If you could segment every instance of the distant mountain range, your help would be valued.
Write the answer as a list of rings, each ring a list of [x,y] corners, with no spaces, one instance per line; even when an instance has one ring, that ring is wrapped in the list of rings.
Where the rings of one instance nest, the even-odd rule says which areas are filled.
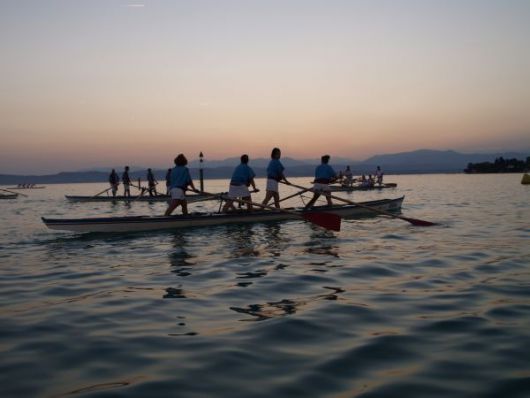
[[[386,174],[447,173],[461,173],[469,163],[478,163],[488,161],[493,161],[498,157],[509,159],[514,158],[524,160],[528,157],[530,153],[518,153],[514,152],[482,154],[465,154],[450,150],[445,151],[431,150],[419,150],[415,151],[373,156],[363,161],[358,161],[332,156],[330,163],[337,171],[343,170],[348,164],[355,175],[374,173],[375,167],[380,166]],[[99,167],[87,171],[65,172],[49,175],[0,175],[0,185],[28,183],[40,184],[94,182],[103,182],[108,180],[108,175],[112,167],[106,168]],[[213,160],[204,162],[204,175],[206,179],[229,178],[234,168],[239,162],[239,158],[234,157],[221,160]],[[316,165],[320,163],[320,158],[299,160],[286,157],[281,159],[286,169],[286,175],[294,177],[312,176]],[[258,177],[264,177],[269,159],[265,158],[250,159],[250,163]],[[146,167],[131,166],[130,178],[146,180]],[[199,178],[199,161],[192,161],[189,166],[193,178]],[[159,180],[163,182],[167,169],[154,169],[154,173]],[[114,167],[121,175],[122,167]]]

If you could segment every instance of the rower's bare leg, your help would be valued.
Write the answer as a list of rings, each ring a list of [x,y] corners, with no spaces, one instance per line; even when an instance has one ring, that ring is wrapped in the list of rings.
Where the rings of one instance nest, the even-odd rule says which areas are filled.
[[[331,207],[332,205],[331,195],[328,192],[327,194],[326,192],[325,197],[326,195],[327,205]]]
[[[305,209],[307,209],[313,206],[316,201],[320,196],[321,194],[318,192],[314,192],[313,198],[308,202],[304,208]]]
[[[175,209],[178,205],[178,200],[172,199],[165,213],[165,216],[169,216]]]
[[[247,207],[247,211],[251,212],[253,208],[251,201],[251,196],[246,196],[248,197],[242,197],[241,199],[249,203],[246,203]]]
[[[186,200],[180,200],[180,205],[181,203],[183,215],[188,215],[187,202]]]
[[[274,192],[273,195],[274,201],[274,205],[276,208],[280,208],[279,201],[279,194],[278,192]]]
[[[267,205],[269,201],[273,196],[274,192],[266,190],[266,195],[262,203],[263,205]]]
[[[233,200],[227,199],[222,209],[223,212],[229,212],[230,210],[234,210],[235,212],[235,208],[233,204]]]

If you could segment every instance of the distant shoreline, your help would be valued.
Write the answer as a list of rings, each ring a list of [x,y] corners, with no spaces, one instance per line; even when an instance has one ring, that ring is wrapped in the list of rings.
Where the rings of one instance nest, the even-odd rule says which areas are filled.
[[[491,159],[506,159],[506,165],[515,158],[527,158],[527,153],[477,154],[464,154],[449,150],[445,151],[420,149],[415,151],[381,155],[377,155],[360,162],[345,158],[333,157],[331,164],[337,172],[344,170],[348,165],[355,176],[374,174],[377,166],[381,166],[385,175],[431,174],[462,174],[466,166],[488,164]],[[120,176],[124,166],[108,165],[104,167],[95,167],[89,171],[83,171],[61,172],[42,175],[0,174],[0,185],[79,183],[107,182],[112,167],[116,170]],[[222,160],[211,160],[204,163],[204,174],[206,179],[225,179],[230,178],[235,167],[239,162],[239,158],[229,158]],[[312,177],[320,159],[295,159],[287,157],[281,157],[286,170],[287,177]],[[265,158],[252,159],[251,164],[258,178],[266,176],[266,169],[269,159]],[[147,166],[129,164],[132,170],[129,174],[132,179],[146,179]],[[190,172],[195,180],[199,177],[199,163],[196,159],[189,163]],[[153,168],[153,172],[159,181],[164,181],[168,168]],[[510,172],[509,167],[505,167],[506,172]]]
[[[11,175],[0,175],[0,186],[12,186],[20,184],[45,184],[49,185],[56,184],[83,183],[104,183],[108,182],[108,177],[107,173],[98,172],[98,174],[105,174],[99,178],[92,178],[86,179],[70,177],[73,178],[59,179],[59,174],[50,175],[34,176],[27,175],[23,176]],[[446,171],[426,172],[413,171],[409,172],[384,173],[386,177],[401,175],[412,175],[463,174],[469,175],[476,174],[500,174],[498,173],[465,173],[461,171]],[[229,179],[231,175],[223,175],[209,176],[206,169],[204,180],[218,180]],[[288,174],[287,178],[312,178],[315,176],[312,174]],[[142,172],[141,175],[131,174],[131,180],[136,181],[140,178],[142,182],[146,182],[146,176]],[[198,169],[190,169],[192,177],[195,181],[199,181],[199,173]],[[258,178],[266,178],[265,173],[256,173]],[[157,178],[160,184],[164,183],[164,178]],[[508,173],[511,174],[522,174],[518,172]]]

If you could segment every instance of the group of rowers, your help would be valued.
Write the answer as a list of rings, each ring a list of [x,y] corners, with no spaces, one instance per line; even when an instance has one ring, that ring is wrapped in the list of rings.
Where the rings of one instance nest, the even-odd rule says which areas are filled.
[[[22,188],[27,189],[33,188],[37,185],[35,184],[17,184],[17,188],[21,188],[22,190]]]
[[[259,192],[254,179],[256,175],[249,165],[249,156],[245,154],[240,157],[241,162],[234,170],[230,181],[228,195],[224,197],[225,203],[222,210],[228,212],[235,209],[234,201],[245,204],[250,212],[253,208],[250,186],[254,192]],[[189,190],[200,193],[195,187],[187,166],[187,160],[183,154],[179,154],[175,159],[175,167],[171,170],[169,190],[171,201],[164,215],[169,216],[178,206],[182,207],[183,214],[188,215],[185,191]],[[280,208],[279,186],[280,182],[290,185],[284,174],[285,169],[280,160],[282,151],[278,148],[273,148],[267,170],[266,195],[260,206],[267,207],[272,198],[275,208]],[[328,205],[332,205],[329,184],[337,179],[338,175],[329,164],[330,155],[324,155],[321,159],[321,164],[315,169],[315,178],[313,190],[314,195],[304,208],[310,208],[323,193],[326,197]]]
[[[121,180],[123,184],[124,190],[124,197],[131,197],[130,190],[131,185],[141,190],[143,194],[146,189],[149,193],[150,197],[158,195],[156,188],[156,186],[158,183],[150,167],[147,171],[148,188],[141,187],[141,182],[139,178],[138,185],[134,185],[129,175],[130,166],[125,166],[122,176]],[[110,184],[113,197],[117,197],[116,196],[120,182],[120,179],[114,168],[109,176],[109,184]]]
[[[380,166],[378,166],[373,177],[370,173],[367,178],[365,174],[363,174],[357,178],[353,178],[353,175],[349,166],[347,166],[345,172],[339,172],[338,182],[345,187],[352,187],[354,182],[359,183],[361,188],[372,188],[377,184],[381,186],[383,182],[383,173]]]
[[[234,170],[230,181],[228,194],[224,197],[225,203],[222,209],[226,212],[235,211],[234,202],[246,204],[248,212],[254,209],[251,194],[259,191],[254,180],[256,175],[249,165],[249,156],[245,154],[240,157],[240,163]],[[180,154],[174,159],[175,167],[167,171],[166,178],[167,194],[172,198],[164,215],[169,216],[177,207],[181,206],[183,215],[188,215],[186,193],[187,189],[197,193],[203,193],[196,189],[187,166],[188,162],[184,154]],[[344,173],[337,174],[329,164],[330,156],[324,154],[321,158],[321,164],[316,167],[311,200],[305,205],[305,209],[312,208],[320,196],[324,194],[328,206],[332,206],[331,189],[329,184],[344,179],[348,180],[348,170],[351,181],[351,171],[348,166]],[[271,154],[271,159],[267,168],[266,196],[259,207],[269,207],[268,203],[272,200],[275,208],[280,208],[279,183],[292,185],[286,178],[284,172],[285,168],[281,162],[281,149],[273,148]],[[134,186],[129,176],[129,167],[126,165],[121,179],[124,186],[124,196],[130,196],[130,185]],[[151,169],[148,169],[147,176],[149,196],[157,195],[156,188],[157,182]],[[109,177],[109,184],[115,197],[120,180],[114,168]],[[252,193],[248,188],[252,186]]]

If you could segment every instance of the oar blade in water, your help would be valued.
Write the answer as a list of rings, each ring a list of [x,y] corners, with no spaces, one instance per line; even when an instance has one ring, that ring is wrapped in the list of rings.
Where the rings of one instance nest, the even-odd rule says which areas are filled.
[[[439,224],[423,220],[406,217],[399,217],[407,221],[413,225],[418,226],[434,226]]]
[[[340,231],[341,221],[340,216],[331,213],[321,212],[315,213],[309,213],[303,214],[303,218],[309,221],[326,229],[336,231]]]

